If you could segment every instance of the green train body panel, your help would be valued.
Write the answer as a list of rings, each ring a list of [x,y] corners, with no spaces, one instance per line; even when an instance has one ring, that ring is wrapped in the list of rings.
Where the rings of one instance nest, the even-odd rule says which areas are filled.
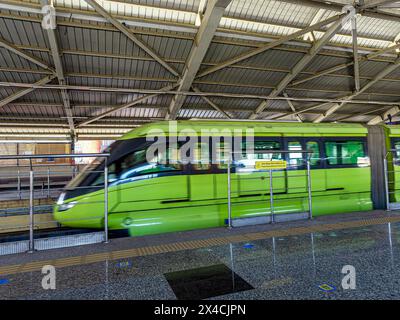
[[[388,180],[394,183],[389,183],[390,192],[395,192],[390,194],[390,202],[400,202],[400,166],[393,163],[394,158],[391,152],[388,155]],[[387,150],[393,149],[392,148],[391,140],[396,139],[400,139],[400,129],[398,126],[388,125],[387,124],[386,129],[388,131],[388,135]]]
[[[310,137],[314,136],[319,137],[328,137],[332,136],[337,137],[343,136],[345,137],[350,136],[354,137],[359,136],[366,136],[368,132],[367,128],[360,124],[338,124],[324,123],[318,124],[310,123],[278,122],[280,123],[253,121],[174,121],[172,125],[171,122],[165,121],[146,124],[123,135],[119,140],[126,140],[149,136],[156,136],[163,132],[168,136],[177,134],[186,135],[189,129],[194,133],[199,136],[203,133],[207,132],[211,135],[219,135],[219,133],[214,132],[213,129],[221,130],[225,129],[229,130],[234,134],[237,129],[236,135],[240,135],[247,129],[254,130],[254,137],[281,136]]]
[[[127,229],[131,235],[141,235],[224,226],[227,224],[228,207],[227,202],[228,186],[226,173],[209,173],[189,175],[183,174],[146,179],[109,187],[109,228],[113,230]],[[370,210],[374,207],[371,200],[371,175],[369,167],[315,169],[311,170],[313,216]],[[256,136],[319,136],[366,137],[367,129],[361,125],[305,124],[294,123],[224,122],[184,122],[178,122],[178,130],[189,127],[199,134],[202,129],[218,125],[230,128],[253,128]],[[268,172],[254,172],[249,174],[232,173],[231,178],[232,218],[256,217],[270,214],[269,181]],[[306,170],[273,171],[274,214],[284,214],[308,211],[308,195],[306,187]],[[102,228],[104,224],[104,191],[97,191],[64,201],[76,203],[70,210],[58,211],[58,205],[54,210],[55,219],[63,225],[73,227]],[[155,124],[150,124],[134,130],[120,139],[125,140],[146,136],[149,131],[160,129],[167,130],[168,122]]]
[[[181,176],[163,177],[135,182],[109,188],[109,229],[130,229],[134,235],[139,235],[222,226],[226,225],[227,213],[227,174],[199,175],[200,180],[209,182],[213,181],[212,185],[205,183],[189,191],[187,187],[191,176]],[[313,197],[313,212],[315,216],[329,214],[368,210],[372,209],[369,168],[347,169],[333,169],[338,180],[345,190],[337,191],[326,191],[322,188],[326,183],[324,170],[315,170],[311,172]],[[251,192],[246,181],[262,174],[254,174],[243,178],[237,175],[232,175],[232,180],[236,179],[236,183],[232,183],[232,218],[239,218],[260,216],[270,214],[270,199],[268,195],[245,197],[248,193],[266,193],[269,188],[268,179],[264,179],[252,186]],[[70,210],[59,212],[55,208],[55,218],[66,226],[77,227],[99,228],[103,227],[104,215],[104,193],[101,191],[73,199],[78,204]],[[280,214],[308,211],[307,190],[290,189],[294,187],[304,186],[304,178],[289,178],[290,183],[285,194],[278,194],[274,196],[274,214]],[[285,187],[284,179],[274,178],[274,191]],[[172,199],[177,201],[172,203],[164,202]],[[299,170],[292,173],[299,176]]]

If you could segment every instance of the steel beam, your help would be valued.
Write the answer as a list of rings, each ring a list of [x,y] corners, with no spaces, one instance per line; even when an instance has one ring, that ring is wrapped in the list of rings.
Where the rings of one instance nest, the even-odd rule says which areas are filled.
[[[326,20],[319,22],[304,29],[298,31],[294,33],[281,38],[277,40],[262,46],[258,48],[252,49],[248,51],[233,58],[227,60],[205,70],[197,75],[196,78],[203,77],[212,73],[239,62],[259,54],[273,48],[281,45],[289,41],[297,38],[301,36],[317,29],[323,26],[331,23],[336,22],[342,18],[345,14],[340,14],[342,15],[337,15]]]
[[[395,3],[400,1],[396,0],[365,0],[363,6],[361,6],[361,9],[367,9],[376,8],[382,6],[386,6],[384,5]]]
[[[32,55],[27,53],[20,49],[16,46],[9,42],[1,38],[0,39],[0,46],[3,47],[9,51],[39,66],[44,69],[48,70],[52,73],[55,73],[55,70],[51,67],[45,62],[38,58]]]
[[[170,86],[164,87],[163,89],[151,89],[111,87],[84,86],[74,85],[46,85],[10,82],[0,82],[0,87],[13,87],[38,89],[61,90],[65,89],[68,90],[84,91],[99,92],[111,92],[124,93],[167,95],[200,96],[216,97],[237,98],[272,100],[287,100],[303,102],[321,102],[325,103],[350,102],[357,104],[395,105],[396,103],[372,100],[357,100],[353,101],[340,98],[318,98],[290,97],[288,98],[279,96],[273,97],[268,95],[241,93],[219,92],[197,92],[189,91],[163,90],[165,88],[170,88]],[[352,94],[350,92],[341,90],[324,90],[310,89],[310,91],[333,93],[346,93],[346,95]],[[395,97],[400,97],[400,93],[390,93],[370,92],[369,95],[373,95]],[[309,90],[304,88],[302,89],[295,89],[298,91]],[[236,86],[240,84],[224,84]],[[255,87],[251,85],[247,85],[247,87]],[[176,87],[178,84],[170,85]],[[263,88],[270,88],[268,87],[260,87]]]
[[[385,121],[385,119],[387,119],[389,115],[389,113],[392,117],[400,113],[400,108],[397,106],[391,108],[381,115],[375,117],[368,122],[369,125],[375,125]]]
[[[186,62],[185,69],[177,91],[188,91],[191,87],[205,55],[210,45],[223,14],[226,8],[232,0],[208,0],[203,18],[194,42]],[[166,119],[175,119],[177,116],[179,111],[183,104],[186,97],[181,95],[177,95],[172,99]]]
[[[327,117],[335,112],[342,107],[348,103],[348,100],[352,100],[359,95],[363,93],[379,81],[383,79],[386,76],[395,70],[400,66],[400,58],[398,58],[395,62],[395,63],[387,67],[379,72],[377,76],[373,77],[375,78],[369,82],[361,89],[360,90],[349,97],[346,98],[347,101],[336,104],[332,107],[325,113],[314,120],[315,123],[318,123],[322,121]]]
[[[352,62],[342,64],[334,66],[316,73],[317,74],[311,75],[309,76],[291,83],[290,87],[293,87],[298,85],[309,81],[326,75],[331,74],[336,71],[338,71],[354,65],[355,61],[354,59]],[[358,61],[366,61],[388,52],[393,51],[400,48],[400,43],[394,45],[387,48],[382,49],[376,52],[368,54],[368,55],[362,57],[358,56]]]
[[[370,111],[353,114],[347,115],[342,117],[338,119],[335,120],[337,121],[342,121],[350,119],[355,117],[369,115],[372,113],[374,113],[386,110],[392,107],[384,106],[386,107],[381,107],[377,109],[370,110]],[[342,115],[344,114],[338,113],[334,113],[337,115]]]
[[[179,78],[180,74],[161,57],[156,52],[140,39],[133,34],[131,30],[126,27],[120,22],[113,17],[100,5],[94,0],[85,0],[85,2],[89,4],[93,9],[102,16],[116,28],[143,50],[170,72],[175,76]]]
[[[341,12],[344,4],[336,2],[331,1],[317,0],[280,0],[283,2],[310,7],[326,9],[332,11]],[[359,13],[365,16],[378,19],[383,19],[385,20],[399,22],[400,20],[400,15],[391,14],[387,12],[382,12],[375,9],[377,8],[362,8],[358,8]],[[395,1],[390,1],[393,2]]]
[[[153,93],[155,94],[151,94],[145,95],[125,104],[114,108],[108,111],[96,116],[82,122],[82,123],[78,124],[78,127],[81,127],[98,120],[103,118],[118,111],[124,110],[125,109],[136,105],[154,97],[158,96],[160,93]],[[162,92],[167,92],[171,90],[177,86],[177,84],[173,85],[170,85],[162,88],[158,91]]]
[[[358,91],[360,90],[360,76],[359,67],[358,46],[357,25],[357,21],[355,16],[352,19],[352,27],[351,31],[352,35],[353,43],[352,42],[353,48],[353,53],[354,73],[354,78],[355,90]]]
[[[207,97],[206,96],[202,96],[202,99],[208,103],[211,107],[219,112],[225,117],[229,119],[233,118],[228,114],[228,113],[223,110]],[[201,92],[198,88],[194,87],[192,87],[193,91],[196,92]]]
[[[292,68],[292,72],[286,75],[277,86],[270,94],[269,97],[277,97],[300,72],[308,65],[322,47],[342,28],[344,21],[351,17],[348,15],[344,15],[346,16],[333,23],[321,38],[316,42],[305,56]],[[269,106],[269,101],[265,100],[257,107],[255,111],[250,117],[250,119],[255,119]]]
[[[10,120],[17,119],[22,121],[29,120],[34,121],[39,120],[45,120],[38,114],[33,114],[22,117],[18,114],[12,114],[8,113],[0,116],[0,120]],[[103,122],[112,121],[118,122],[118,124],[134,120],[147,121],[156,121],[164,119],[164,117],[150,117],[142,118],[138,117],[130,118],[113,117],[103,118]],[[27,107],[56,107],[62,108],[63,104],[38,103],[16,102],[8,104],[9,106],[20,107],[20,106]],[[216,106],[220,109],[228,114],[228,112],[251,112],[247,107],[228,107],[226,106],[222,107]],[[88,108],[98,109],[115,108],[119,106],[101,105],[75,105],[76,108]],[[207,104],[207,106],[186,106],[185,110],[215,110],[212,106]],[[151,109],[157,109],[164,110],[169,106],[161,105],[145,105],[146,108]],[[280,115],[273,118],[279,118],[282,114],[289,115],[293,115],[293,111],[289,112],[281,110],[277,111]],[[351,117],[363,114],[336,113],[345,117]],[[305,113],[319,115],[323,113],[311,110]],[[83,119],[87,119],[90,117],[84,116],[79,117],[73,117],[76,119],[78,118]],[[46,118],[46,120],[56,120],[60,121],[60,118]],[[387,106],[376,109],[376,111],[387,109]],[[102,126],[101,122],[96,124],[92,124],[91,126]],[[370,113],[368,112],[364,114]]]
[[[303,113],[307,113],[312,110],[332,104],[331,102],[325,102],[314,106],[305,108],[305,109],[295,111],[295,112],[288,113],[284,115],[280,115],[280,116],[272,118],[275,120],[280,120],[288,116],[293,115],[299,115]],[[321,114],[320,112],[319,114]]]
[[[59,48],[55,29],[49,28],[46,29],[48,38],[50,44],[50,48],[53,60],[55,67],[56,74],[60,85],[64,85],[66,84]],[[72,110],[69,97],[67,90],[61,90],[61,95],[64,107],[65,114],[66,114],[69,127],[73,136],[75,129],[73,117]],[[54,8],[52,0],[41,0],[42,6],[50,6]]]
[[[144,81],[170,82],[173,80],[170,78],[155,78],[141,77],[129,76],[117,74],[104,74],[82,73],[78,73],[70,72],[65,74],[66,77],[92,78],[109,79],[119,79],[123,80]],[[289,69],[261,67],[240,65],[234,65],[233,68],[248,70],[264,71],[269,72],[285,73],[289,73],[292,71]],[[27,73],[47,75],[52,74],[51,72],[47,71],[28,69],[8,68],[4,68],[0,67],[0,71],[4,72],[23,73]],[[210,84],[212,85],[216,82],[204,80],[196,80],[192,83],[205,84]],[[336,77],[347,78],[352,77],[351,75],[336,73],[331,73],[332,76]],[[311,76],[315,76],[315,73],[308,71],[303,70],[299,75]],[[399,82],[400,78],[391,78],[393,77],[381,79],[386,81]],[[361,76],[360,74],[360,79],[372,80],[372,77],[368,76]],[[221,85],[231,85],[230,83],[220,82]],[[346,64],[346,67],[353,65],[353,62]],[[296,90],[297,89],[289,85],[292,90]],[[336,68],[339,70],[343,67],[341,66]],[[213,63],[207,63],[207,65],[211,65]],[[393,62],[392,60],[387,62]]]
[[[197,32],[197,29],[193,27],[175,27],[175,25],[165,24],[159,23],[128,20],[124,19],[124,17],[118,16],[118,19],[127,25],[142,28],[134,30],[136,34],[153,35],[170,38],[193,40],[193,36],[187,35],[164,33],[159,33],[152,31],[148,31],[147,28],[181,32],[186,29],[192,34]],[[238,45],[243,46],[259,47],[258,42],[270,42],[276,40],[276,36],[265,34],[259,36],[255,33],[245,34],[232,30],[221,29],[217,30],[216,34],[225,38],[239,39],[246,40],[246,42],[240,42],[224,39],[213,39],[213,42],[218,43]],[[98,25],[85,23],[81,23],[70,21],[71,17],[77,17],[72,13],[65,12],[60,13],[58,10],[57,17],[68,18],[62,21],[58,21],[58,25],[62,25],[68,27],[74,27],[110,31],[116,31],[113,26]],[[39,19],[31,17],[14,15],[0,12],[0,17],[8,19],[35,22],[41,23]],[[104,18],[100,17],[81,14],[80,17],[84,21],[86,16],[90,17],[88,20],[92,21],[107,22]],[[346,45],[342,46],[337,44],[334,46],[330,46],[330,50],[339,51],[350,52]],[[5,9],[16,10],[21,6],[14,5],[5,5],[0,2],[0,9]],[[311,44],[293,40],[293,44],[302,47],[308,46]],[[67,50],[63,53],[68,53],[72,54],[76,52],[83,55],[83,51]],[[374,40],[381,40],[380,38],[371,36],[367,37],[363,37],[363,39]],[[132,57],[132,59],[137,59],[148,60],[153,59],[150,57]],[[292,51],[292,48],[279,46],[279,50]],[[363,47],[360,52],[365,53],[371,49]],[[32,50],[46,51],[46,49],[32,47]],[[19,48],[28,49],[30,46],[19,46]],[[175,62],[171,59],[163,59],[167,62]],[[248,20],[238,20],[243,23]],[[338,34],[348,37],[348,34]],[[272,26],[281,26],[273,23]],[[105,55],[99,52],[100,57]],[[328,56],[332,54],[327,53],[323,54]],[[61,7],[56,7],[60,10],[64,9]],[[23,9],[28,9],[28,7],[21,7]],[[250,39],[253,43],[248,42]],[[74,12],[78,11],[74,8]],[[323,32],[325,30],[317,30]],[[250,24],[253,21],[248,21]],[[287,27],[287,24],[282,26]],[[28,10],[26,12],[32,12]]]
[[[120,15],[114,17],[128,25],[135,27],[143,28],[160,29],[179,32],[192,33],[196,33],[196,28],[188,24],[167,23],[163,22],[159,23],[149,19],[134,19]],[[77,25],[69,21],[71,19],[92,21],[99,22],[103,22],[107,20],[102,17],[94,16],[91,11],[57,6],[59,11],[56,15],[65,19],[64,25]],[[21,4],[22,1],[10,0],[0,2],[0,9],[22,12],[28,12],[38,14],[40,14],[40,9],[37,9],[37,5],[32,3],[28,4]],[[400,17],[386,12],[377,12],[373,12],[366,10],[360,13],[366,16],[393,21],[400,22]],[[217,32],[218,34],[224,36],[236,38],[250,39],[249,35],[243,35],[239,32],[226,32],[226,30],[222,30]],[[330,3],[326,5],[328,10],[341,12],[343,4],[334,5]],[[252,20],[234,19],[234,21],[252,23]],[[19,19],[29,20],[33,18],[24,16],[20,16]],[[302,1],[294,0],[290,2],[303,5]],[[104,29],[104,26],[93,25],[90,27]],[[145,6],[152,10],[158,7]],[[321,7],[320,2],[315,7]],[[173,10],[178,13],[182,11],[179,10]],[[311,3],[316,1],[307,1]],[[258,38],[255,35],[253,38]],[[260,40],[263,37],[258,37]],[[281,0],[287,2],[291,1]]]
[[[13,94],[7,97],[0,101],[0,108],[17,99],[35,90],[35,88],[31,87],[33,88],[28,88],[20,90]],[[55,78],[55,75],[49,75],[51,76],[47,76],[38,81],[33,84],[35,85],[41,85],[49,83],[51,80]]]
[[[292,102],[293,101],[287,100],[286,100],[288,104],[292,111],[292,112],[296,112],[296,110]],[[298,114],[294,114],[294,115],[298,122],[303,122],[303,121],[302,117]],[[285,92],[283,92],[283,95],[287,98],[289,98],[288,94]]]

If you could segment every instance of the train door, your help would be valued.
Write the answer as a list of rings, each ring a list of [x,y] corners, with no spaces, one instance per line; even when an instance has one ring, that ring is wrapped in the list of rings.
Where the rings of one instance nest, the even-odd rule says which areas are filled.
[[[297,151],[301,151],[305,149],[304,139],[300,138],[285,138],[284,150],[290,151],[284,155],[287,162],[287,170],[283,171],[284,175],[285,183],[285,193],[292,193],[307,192],[307,186],[306,175],[305,176],[306,169],[305,154],[301,152],[295,152]]]
[[[309,157],[311,173],[312,189],[313,192],[318,191],[325,191],[327,187],[326,182],[326,170],[322,169],[324,168],[322,145],[321,139],[315,138],[304,138],[305,146],[305,150],[311,152],[304,156]]]
[[[311,177],[312,185],[312,191],[326,191],[326,179],[324,170],[322,170],[321,148],[321,144],[318,138],[310,138],[290,137],[285,139],[284,148],[288,151],[285,155],[285,159],[287,163],[288,170],[285,171],[286,177],[286,193],[293,194],[307,192],[307,160],[310,160]],[[309,151],[309,153],[301,153],[300,150]]]
[[[265,151],[277,151],[283,149],[282,139],[277,137],[261,137],[254,140],[254,152],[248,151],[244,142],[243,145],[242,150],[247,151],[243,153],[243,158],[240,162],[240,166],[236,169],[236,178],[238,182],[238,195],[242,197],[249,196],[269,194],[269,172],[263,171],[255,170],[255,165],[257,161],[279,160],[283,160],[283,157],[281,153],[259,153]],[[274,193],[286,193],[286,180],[284,171],[273,171],[273,181]]]
[[[216,199],[227,199],[228,193],[227,173],[228,167],[228,160],[230,156],[231,142],[223,141],[216,141],[213,138],[210,144],[211,148],[211,153],[213,161],[212,165],[212,169],[214,180],[214,195]],[[232,174],[231,187],[231,197],[238,197],[238,179],[234,176],[235,169],[232,165],[231,170]]]
[[[388,161],[388,169],[389,171],[393,171],[393,174],[389,175],[389,181],[394,182],[390,184],[389,185],[389,190],[394,196],[393,202],[400,202],[400,188],[399,184],[400,184],[399,180],[400,172],[400,138],[391,138],[391,149],[396,151],[392,153],[393,160],[392,161]]]
[[[215,195],[214,184],[214,176],[212,170],[210,155],[210,145],[209,141],[207,142],[203,141],[201,142],[197,142],[192,146],[193,154],[191,159],[191,163],[189,167],[189,188],[190,200],[194,201],[201,200],[208,200],[213,199]]]
[[[370,175],[367,157],[367,148],[365,138],[350,137],[348,138],[324,138],[324,148],[326,160],[325,162],[326,168],[326,191],[334,191],[343,193],[360,192],[366,191],[370,192]]]

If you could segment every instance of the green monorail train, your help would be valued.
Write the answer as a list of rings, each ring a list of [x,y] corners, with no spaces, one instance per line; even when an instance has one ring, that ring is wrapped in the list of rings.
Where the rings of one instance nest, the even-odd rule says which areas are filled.
[[[227,225],[228,200],[227,167],[224,140],[214,137],[222,130],[229,130],[237,135],[251,129],[254,133],[254,150],[277,150],[274,154],[263,153],[254,155],[248,159],[280,159],[294,165],[290,169],[273,171],[274,202],[274,215],[308,211],[307,191],[304,177],[306,172],[305,155],[295,151],[310,150],[311,179],[312,183],[312,210],[314,216],[385,208],[383,159],[388,149],[400,148],[400,130],[393,126],[364,126],[360,124],[343,124],[279,123],[256,121],[177,121],[173,131],[168,121],[144,125],[129,132],[109,147],[110,157],[107,162],[109,174],[109,206],[108,225],[110,230],[128,230],[130,235],[141,235],[222,226]],[[60,197],[54,210],[55,219],[63,225],[73,227],[104,228],[104,191],[101,187],[104,183],[104,160],[94,171],[84,170],[68,185]],[[234,219],[262,216],[269,213],[269,192],[265,173],[254,171],[245,175],[240,174],[237,166],[233,165],[231,185],[232,215]],[[206,147],[209,157],[218,161],[212,162],[205,161],[203,151],[201,158],[195,151],[190,163],[179,163],[180,153],[172,154],[167,147],[164,153],[158,150],[153,161],[147,161],[146,153],[164,133],[165,140],[182,140],[177,136],[189,134],[196,137],[195,150]],[[392,201],[400,201],[400,187],[399,192],[394,194]],[[400,175],[400,167],[393,168],[393,163],[389,162],[391,169]],[[279,153],[280,149],[294,152]]]

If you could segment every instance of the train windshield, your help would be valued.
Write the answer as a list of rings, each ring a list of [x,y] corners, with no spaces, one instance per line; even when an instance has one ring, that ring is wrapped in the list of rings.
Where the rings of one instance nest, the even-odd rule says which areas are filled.
[[[108,160],[108,178],[109,186],[120,184],[127,183],[139,177],[152,176],[161,174],[166,172],[177,171],[181,171],[182,167],[177,150],[170,151],[169,149],[157,153],[152,156],[148,156],[147,153],[149,147],[148,143],[132,145],[131,142],[124,141],[110,147],[112,148],[106,151],[111,153],[111,157]],[[100,190],[104,185],[104,168],[105,158],[98,158],[90,164],[84,170],[70,182],[66,188],[67,194],[66,199]],[[136,150],[130,151],[131,146]]]
[[[67,189],[72,189],[77,187],[81,185],[93,171],[98,170],[99,170],[100,167],[104,169],[104,164],[105,158],[103,157],[96,157],[91,163],[87,164],[77,176],[72,180],[70,182],[67,186]]]

